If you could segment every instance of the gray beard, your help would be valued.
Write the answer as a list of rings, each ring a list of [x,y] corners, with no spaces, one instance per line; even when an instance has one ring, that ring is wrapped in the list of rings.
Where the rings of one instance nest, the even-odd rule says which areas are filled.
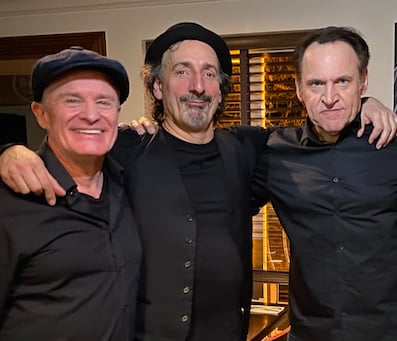
[[[187,117],[186,124],[191,127],[195,129],[201,129],[205,127],[207,123],[208,119],[208,111],[206,111],[202,109],[195,109],[189,108],[188,112],[187,113]]]

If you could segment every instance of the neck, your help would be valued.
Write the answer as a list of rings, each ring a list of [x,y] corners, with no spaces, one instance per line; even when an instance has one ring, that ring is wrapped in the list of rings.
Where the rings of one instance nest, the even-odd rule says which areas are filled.
[[[57,150],[53,148],[54,153],[64,168],[77,184],[78,190],[79,192],[87,194],[98,199],[102,191],[103,183],[103,174],[102,169],[105,156],[92,156],[84,155],[73,158],[65,158],[63,154],[57,153]]]
[[[78,176],[73,176],[73,178],[77,184],[77,187],[79,192],[87,194],[95,198],[99,198],[102,191],[103,183],[103,173],[102,171],[98,171],[97,173],[91,176],[86,175]]]
[[[338,139],[340,135],[340,132],[336,133],[331,133],[327,132],[316,126],[313,126],[315,134],[317,135],[320,141],[332,144],[337,142]]]

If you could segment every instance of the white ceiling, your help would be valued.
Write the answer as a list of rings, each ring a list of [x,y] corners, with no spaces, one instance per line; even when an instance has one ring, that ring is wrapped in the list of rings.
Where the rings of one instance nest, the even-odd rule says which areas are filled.
[[[62,12],[79,11],[97,9],[124,8],[127,7],[143,7],[167,5],[182,4],[201,3],[205,2],[208,3],[221,1],[223,0],[142,0],[55,0],[0,0],[0,17],[35,14],[57,13]]]

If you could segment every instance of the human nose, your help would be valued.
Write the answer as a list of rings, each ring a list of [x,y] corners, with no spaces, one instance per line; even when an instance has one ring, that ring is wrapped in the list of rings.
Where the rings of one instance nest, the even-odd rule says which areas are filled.
[[[95,101],[88,100],[90,101],[85,101],[83,109],[82,114],[81,116],[85,119],[90,122],[94,122],[98,120],[100,116],[100,111]]]
[[[332,84],[327,84],[329,85],[325,85],[324,88],[322,95],[322,99],[324,103],[327,107],[331,107],[337,102],[338,98],[338,94],[334,85]]]
[[[199,94],[204,92],[205,86],[204,80],[203,76],[199,73],[193,73],[190,84],[190,91],[192,92],[199,93]]]

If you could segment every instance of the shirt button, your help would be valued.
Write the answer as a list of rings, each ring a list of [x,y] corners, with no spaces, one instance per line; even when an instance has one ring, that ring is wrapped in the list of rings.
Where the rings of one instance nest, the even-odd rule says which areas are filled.
[[[193,221],[193,217],[189,214],[186,215],[186,219],[188,222],[192,222]]]
[[[190,292],[190,288],[189,287],[185,287],[184,286],[183,291],[184,294],[188,294]]]
[[[340,251],[344,251],[345,247],[342,245],[340,245],[339,248]]]
[[[184,265],[186,269],[187,268],[190,268],[191,266],[191,262],[190,261],[186,261]]]
[[[338,183],[339,179],[336,177],[335,177],[331,180],[335,183]]]
[[[77,190],[76,189],[72,189],[69,193],[70,194],[68,195],[73,197],[77,195]]]
[[[181,317],[181,321],[185,323],[189,321],[189,319],[188,315],[184,315]]]
[[[187,244],[191,244],[193,241],[190,237],[186,237],[185,240],[185,241]]]

